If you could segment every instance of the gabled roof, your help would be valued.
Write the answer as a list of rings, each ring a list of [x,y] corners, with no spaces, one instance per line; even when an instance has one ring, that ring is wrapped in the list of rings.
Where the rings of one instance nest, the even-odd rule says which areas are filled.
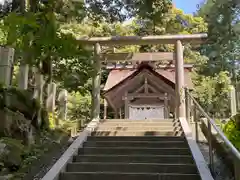
[[[124,81],[126,81],[128,77],[135,75],[133,74],[137,74],[138,71],[141,71],[141,68],[136,68],[138,69],[129,69],[117,70],[113,70],[109,73],[108,78],[106,82],[105,86],[103,90],[106,92],[106,91],[110,91],[112,89],[116,86],[117,86]],[[169,80],[170,82],[175,84],[175,72],[174,68],[165,68],[163,69],[159,69],[155,70],[156,74],[157,74],[165,79]],[[191,70],[189,68],[185,68],[184,70],[185,74],[185,86],[191,89],[193,88],[193,84],[190,75]],[[149,67],[146,68],[150,68],[150,65]]]

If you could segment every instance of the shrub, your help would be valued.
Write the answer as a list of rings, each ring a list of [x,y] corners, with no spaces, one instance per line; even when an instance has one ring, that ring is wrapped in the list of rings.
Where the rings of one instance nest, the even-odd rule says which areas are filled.
[[[91,97],[90,93],[83,95],[78,92],[76,93],[72,93],[69,98],[68,105],[68,119],[72,120],[76,120],[82,125],[87,123],[90,121],[91,105]]]
[[[6,179],[14,179],[12,180],[21,179],[26,175],[32,167],[34,165],[41,163],[40,158],[42,157],[56,147],[56,146],[61,147],[62,144],[66,144],[69,137],[67,133],[59,129],[48,131],[42,131],[35,136],[35,143],[30,146],[24,146],[21,140],[17,140],[12,138],[4,137],[0,139],[0,179],[4,176],[10,177]]]
[[[223,130],[225,134],[228,138],[239,151],[240,149],[240,114],[238,114],[234,116],[230,118],[230,119],[227,124],[223,127]]]
[[[24,146],[20,140],[19,140],[5,137],[0,139],[0,157],[1,167],[1,171],[2,175],[4,172],[5,174],[10,172],[15,171],[19,169],[22,162],[22,155],[23,155],[25,150]]]

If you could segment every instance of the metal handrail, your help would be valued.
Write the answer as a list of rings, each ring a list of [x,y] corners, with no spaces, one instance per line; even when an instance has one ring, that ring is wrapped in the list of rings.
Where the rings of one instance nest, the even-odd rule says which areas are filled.
[[[187,91],[187,94],[192,100],[197,107],[200,112],[201,110],[202,115],[204,115],[207,119],[208,121],[216,131],[220,137],[228,147],[235,157],[239,160],[240,160],[240,153],[235,147],[228,139],[220,129],[219,129],[214,121],[204,110],[194,97]]]

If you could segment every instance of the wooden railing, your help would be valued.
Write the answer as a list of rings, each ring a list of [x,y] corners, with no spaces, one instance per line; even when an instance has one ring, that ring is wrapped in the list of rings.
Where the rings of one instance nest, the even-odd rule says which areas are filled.
[[[221,139],[222,143],[226,146],[233,157],[232,156],[233,161],[234,171],[235,180],[240,180],[240,153],[228,139],[220,129],[215,122],[205,111],[197,101],[189,92],[190,91],[186,90],[186,111],[187,119],[190,120],[190,115],[191,111],[192,111],[195,127],[196,140],[198,141],[199,133],[197,113],[198,113],[203,116],[204,116],[207,121],[206,125],[207,129],[207,139],[209,147],[209,158],[210,162],[209,163],[210,169],[213,174],[214,170],[214,166],[213,155],[214,150],[213,143],[213,137],[212,130],[215,130],[217,134],[217,137]]]

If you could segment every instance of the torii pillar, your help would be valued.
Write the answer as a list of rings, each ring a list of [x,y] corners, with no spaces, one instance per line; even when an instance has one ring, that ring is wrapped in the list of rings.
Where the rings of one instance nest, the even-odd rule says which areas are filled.
[[[186,118],[186,114],[185,99],[185,91],[184,86],[185,88],[184,81],[184,67],[183,50],[183,46],[181,41],[179,40],[177,40],[175,46],[176,59],[175,64],[175,89],[176,99],[175,103],[176,105],[176,118],[178,119],[182,118]]]
[[[93,64],[94,68],[94,75],[92,83],[93,84],[92,97],[92,118],[94,121],[98,121],[100,118],[100,94],[101,76],[101,63],[99,57],[101,49],[101,48],[99,43],[96,43],[94,47],[94,60]]]
[[[106,99],[104,99],[104,119],[107,119],[107,112],[108,104]]]

